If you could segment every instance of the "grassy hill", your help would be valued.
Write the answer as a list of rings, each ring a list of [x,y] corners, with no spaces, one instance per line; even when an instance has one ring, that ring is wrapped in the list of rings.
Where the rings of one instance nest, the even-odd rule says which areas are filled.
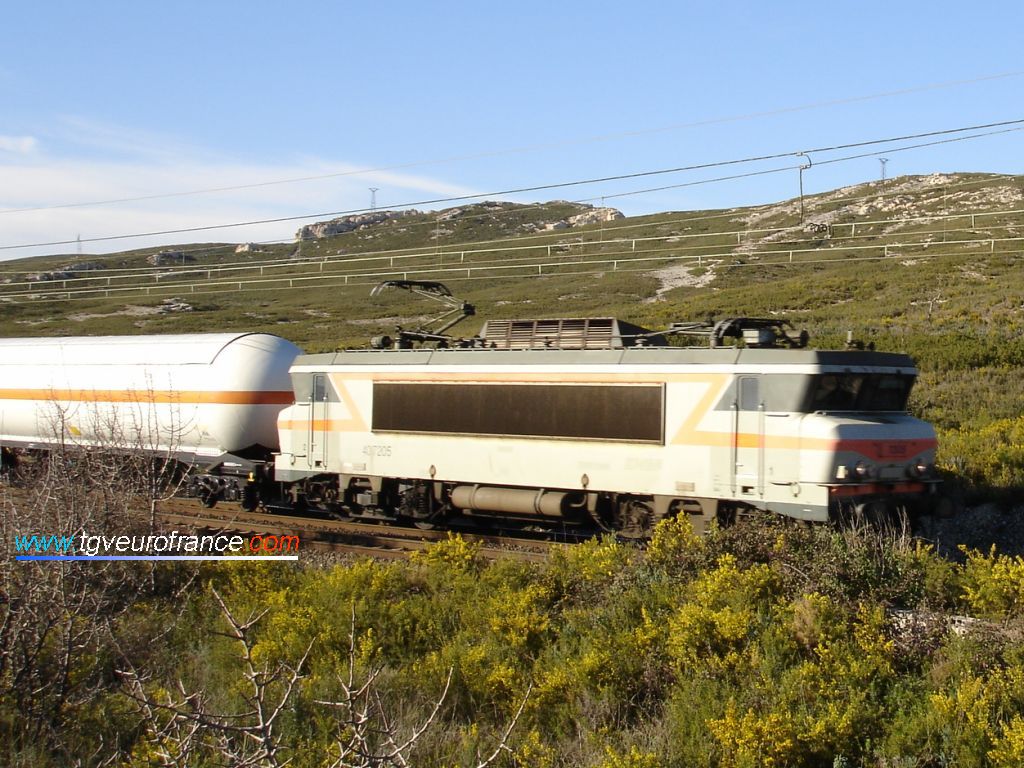
[[[906,536],[800,525],[769,517],[695,536],[684,516],[663,523],[644,551],[608,538],[557,551],[543,564],[484,559],[475,545],[454,536],[402,562],[361,559],[327,569],[308,551],[297,568],[265,564],[68,564],[18,562],[11,555],[16,533],[84,531],[143,532],[138,495],[122,468],[70,462],[57,451],[41,463],[39,493],[1,489],[0,526],[10,556],[0,560],[0,763],[11,766],[252,764],[259,748],[295,766],[315,766],[353,746],[370,755],[409,739],[408,765],[474,765],[493,751],[496,766],[623,768],[809,766],[1008,768],[1024,764],[1024,562],[1019,518],[989,505],[941,524],[960,526],[944,545],[973,547],[956,563]],[[378,280],[399,277],[440,279],[481,312],[458,328],[469,335],[486,317],[615,316],[648,326],[715,315],[778,315],[808,329],[816,346],[839,346],[847,334],[917,356],[922,372],[911,408],[939,425],[941,460],[964,491],[1020,502],[1024,486],[1024,358],[1020,232],[1024,224],[1024,179],[988,174],[904,178],[821,194],[801,201],[744,209],[663,214],[546,230],[580,211],[569,203],[482,205],[394,219],[336,236],[236,253],[234,244],[180,245],[149,264],[154,251],[7,262],[0,271],[0,332],[8,336],[251,330],[279,333],[313,351],[353,344],[440,313],[438,305],[400,291],[369,296]]]
[[[371,298],[370,288],[384,278],[442,279],[460,297],[476,305],[480,314],[455,330],[471,335],[486,318],[610,315],[655,328],[677,320],[744,315],[785,317],[810,331],[814,346],[838,346],[849,331],[883,349],[908,351],[916,357],[923,373],[912,404],[915,411],[941,428],[943,464],[988,494],[998,488],[1013,496],[1024,486],[1024,369],[1022,244],[1024,240],[1024,177],[978,174],[934,175],[865,184],[767,206],[708,211],[672,212],[567,228],[544,228],[580,212],[581,206],[564,202],[527,205],[489,203],[404,216],[338,235],[236,253],[234,244],[181,245],[154,267],[155,248],[98,257],[49,257],[5,263],[0,271],[0,332],[7,336],[190,332],[244,329],[279,333],[311,351],[363,345],[370,336],[416,325],[442,311],[438,305],[398,290]]]

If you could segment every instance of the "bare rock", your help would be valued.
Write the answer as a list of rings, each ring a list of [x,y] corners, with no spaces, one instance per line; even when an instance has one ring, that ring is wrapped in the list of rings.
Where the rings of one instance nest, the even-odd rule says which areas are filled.
[[[167,314],[183,312],[190,312],[194,311],[194,307],[177,297],[163,299],[157,309],[158,313],[163,314]]]
[[[389,221],[415,215],[420,215],[420,211],[411,209],[402,211],[375,211],[367,213],[347,216],[303,226],[296,234],[297,241],[318,239],[355,231]]]
[[[613,208],[605,207],[601,207],[568,217],[566,220],[570,227],[584,226],[594,224],[605,223],[624,218],[623,214],[619,211]]]
[[[182,251],[171,251],[169,250],[156,253],[147,258],[147,262],[155,266],[171,266],[169,265],[192,263],[196,261],[195,257]]]

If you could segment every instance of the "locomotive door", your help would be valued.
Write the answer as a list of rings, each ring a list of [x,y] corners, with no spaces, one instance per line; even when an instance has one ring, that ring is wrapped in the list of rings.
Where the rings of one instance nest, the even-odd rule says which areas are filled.
[[[764,450],[765,412],[760,390],[760,378],[756,376],[743,376],[738,379],[737,398],[734,407],[734,422],[732,451],[733,463],[733,493],[737,498],[762,496],[764,491]]]
[[[328,396],[326,376],[322,374],[315,374],[313,378],[310,399],[310,416],[307,439],[308,443],[307,460],[309,468],[320,468],[326,466],[327,458],[327,444],[328,432],[327,409]]]

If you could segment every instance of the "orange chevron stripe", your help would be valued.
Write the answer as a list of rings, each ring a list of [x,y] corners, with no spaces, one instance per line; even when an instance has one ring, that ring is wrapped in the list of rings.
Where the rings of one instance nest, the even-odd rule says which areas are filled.
[[[134,390],[37,389],[0,389],[0,400],[22,401],[120,403],[148,403],[250,405],[286,405],[294,402],[294,394],[290,391],[208,391]]]

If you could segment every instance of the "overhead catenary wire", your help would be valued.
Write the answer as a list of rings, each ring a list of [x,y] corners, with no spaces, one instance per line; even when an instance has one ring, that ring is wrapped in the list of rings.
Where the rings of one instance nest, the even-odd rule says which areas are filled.
[[[60,279],[62,286],[117,280],[146,279],[162,280],[178,273],[207,273],[208,278],[225,273],[281,268],[287,268],[338,263],[348,264],[373,261],[385,258],[416,258],[439,255],[434,249],[428,253],[423,247],[408,248],[306,257],[302,259],[278,258],[200,265],[116,268]],[[559,245],[564,237],[561,231],[488,240],[445,244],[444,256],[456,253],[507,253]],[[864,227],[968,218],[981,217],[1020,214],[1022,209],[1005,210],[969,210],[951,214],[937,213],[891,219],[844,222],[841,226]],[[791,225],[763,228],[745,228],[704,233],[676,234],[659,237],[623,238],[637,242],[646,241],[766,236],[793,229]],[[735,210],[722,213],[660,220],[656,226],[691,224],[737,215]],[[991,182],[995,179],[1013,179],[1008,175],[987,175],[982,179],[961,180],[953,184],[942,184],[944,192]],[[604,233],[614,235],[607,243],[615,243],[615,234],[652,225],[648,222],[631,222],[604,228]],[[869,192],[864,194],[828,198],[830,204],[849,203],[871,199],[880,200],[886,196]],[[39,282],[24,281],[20,282],[8,281],[7,286],[0,286],[0,292],[8,291],[20,285],[42,286]],[[510,242],[517,245],[489,248],[485,246]],[[902,186],[891,188],[888,194],[898,194],[903,190]],[[707,246],[676,246],[680,250]],[[992,230],[1010,227],[988,225],[987,229]],[[23,269],[5,274],[25,274]],[[580,237],[588,234],[588,230],[580,230]],[[833,243],[847,238],[833,237]],[[937,234],[925,231],[917,235]],[[757,206],[749,210],[754,211],[765,206]]]
[[[675,124],[653,128],[619,132],[522,147],[504,149],[431,160],[416,161],[372,168],[358,169],[236,185],[134,196],[92,201],[7,209],[0,209],[0,214],[16,213],[117,204],[250,189],[406,169],[472,159],[477,159],[566,147],[581,144],[648,135],[682,129],[728,123],[795,113],[823,107],[846,105],[883,98],[1016,77],[1024,75],[1024,69],[960,80],[947,81],[865,95],[828,100],[795,106]]]
[[[278,283],[287,283],[289,288],[313,287],[333,279],[344,279],[345,284],[373,275],[378,279],[401,277],[438,275],[471,276],[473,272],[505,272],[509,270],[524,269],[550,275],[552,266],[563,268],[568,264],[612,264],[617,272],[618,264],[645,263],[652,269],[651,262],[688,262],[707,265],[739,257],[755,260],[786,253],[791,264],[807,263],[803,257],[794,260],[794,256],[821,252],[821,247],[788,247],[783,243],[771,243],[776,247],[738,254],[734,250],[708,253],[705,246],[702,253],[681,256],[678,251],[696,249],[676,246],[666,249],[653,248],[656,243],[672,240],[674,236],[635,238],[631,249],[617,252],[604,250],[585,256],[582,252],[574,260],[558,259],[554,261],[538,261],[536,256],[510,256],[482,261],[463,261],[458,264],[431,264],[434,253],[421,253],[395,257],[386,265],[370,266],[369,262],[386,260],[383,256],[360,258],[338,262],[310,262],[306,266],[319,266],[319,272],[303,272],[266,277],[261,267],[259,277],[213,275],[217,268],[199,266],[193,268],[192,273],[207,273],[207,282],[161,283],[148,285],[106,286],[97,287],[57,285],[38,285],[19,291],[17,285],[8,285],[3,293],[4,299],[57,300],[134,295],[148,296],[180,293],[198,294],[224,292],[217,289],[246,290],[265,290]],[[926,249],[941,243],[930,239],[917,242],[902,241],[836,247],[831,241],[828,252],[854,255],[861,252],[881,249],[886,258],[917,248]],[[1011,255],[1019,251],[1024,237],[983,237],[956,241],[944,240],[940,245],[973,247],[989,245],[991,255]],[[929,220],[1024,213],[1024,208],[1011,211],[967,212],[945,216],[921,216],[917,220]],[[881,224],[890,225],[911,219],[845,222],[837,226],[864,227]],[[612,241],[589,241],[572,245],[605,247],[630,242],[629,238]],[[536,250],[536,245],[505,249],[480,250],[480,254]],[[1018,251],[996,251],[997,244],[1013,244]],[[324,271],[323,266],[328,263],[344,268]],[[947,235],[947,230],[916,234]],[[651,246],[637,251],[636,243],[647,243]],[[453,257],[460,254],[450,252],[441,256]],[[395,258],[409,262],[396,265]],[[744,234],[758,234],[756,230]]]
[[[536,239],[564,237],[561,232],[552,231],[533,234],[515,234],[487,240],[447,242],[443,247],[455,250],[494,243],[506,242],[512,237],[518,242]],[[551,204],[541,202],[530,204],[514,204],[515,208],[467,215],[463,220],[498,218],[532,209],[543,210]],[[732,210],[714,213],[704,213],[659,221],[659,226],[710,221],[736,215]],[[903,187],[890,187],[880,192],[868,191],[863,194],[829,198],[829,203],[847,203],[869,199],[881,199],[899,193]],[[111,267],[104,269],[104,274],[128,272],[141,273],[194,269],[194,266],[156,265],[155,266]],[[989,183],[1001,179],[1011,180],[1020,178],[1013,174],[986,174],[980,179],[961,179],[951,184],[943,184],[943,189],[956,189]],[[233,247],[233,242],[190,246],[176,246],[174,252],[184,254],[202,254]],[[604,230],[610,232],[648,226],[647,218],[664,214],[647,214],[630,218],[627,223],[613,226],[605,225]],[[214,268],[223,269],[233,266],[254,267],[279,261],[276,257],[268,260],[250,259],[234,262],[220,263]],[[292,238],[276,240],[247,241],[255,245],[294,245],[296,241]],[[359,251],[363,255],[378,253],[398,253],[421,250],[420,246],[376,251]],[[409,230],[421,227],[435,227],[436,221],[431,219],[423,222],[405,222],[404,227]],[[27,273],[24,268],[12,269],[0,269],[0,274],[18,275]],[[602,199],[597,197],[570,199],[570,204],[582,204]],[[648,190],[606,194],[602,198],[639,194]],[[151,250],[155,255],[167,246],[152,246],[135,250],[144,252]],[[331,235],[332,239],[356,235],[355,231]],[[745,207],[753,211],[772,203]],[[332,258],[321,256],[311,256],[301,260]],[[300,259],[291,256],[288,263],[298,263]],[[734,233],[751,231],[745,228]],[[649,191],[661,191],[657,188]],[[315,239],[312,244],[317,247]]]
[[[895,137],[840,144],[824,147],[768,154],[752,157],[720,161],[547,184],[534,185],[477,194],[446,197],[403,203],[392,208],[403,208],[461,202],[483,198],[567,188],[715,168],[814,154],[819,154],[843,150],[980,130],[1024,125],[1024,118],[979,125],[925,132]],[[81,242],[103,242],[209,231],[356,214],[369,212],[364,207],[348,210],[299,215],[138,233],[82,238]],[[0,251],[17,249],[66,245],[80,242],[76,239],[0,246]],[[965,140],[1008,132],[1001,130],[961,138]],[[866,155],[820,161],[819,165],[858,158]],[[886,152],[903,151],[898,148],[889,148]],[[770,172],[781,172],[792,168],[780,168]]]

